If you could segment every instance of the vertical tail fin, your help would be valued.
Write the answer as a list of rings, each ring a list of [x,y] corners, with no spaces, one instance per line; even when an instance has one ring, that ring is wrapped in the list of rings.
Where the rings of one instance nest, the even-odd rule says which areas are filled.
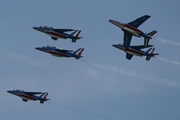
[[[40,103],[43,104],[45,100],[46,101],[50,99],[46,99],[46,98],[48,94],[48,92],[45,92],[44,94],[43,92],[41,96],[38,96],[41,98]]]
[[[81,38],[83,37],[79,37],[79,35],[81,31],[81,29],[79,29],[77,30],[72,33],[71,34],[72,37],[73,35],[72,42],[76,42],[76,40]]]
[[[156,55],[160,55],[158,53],[154,53],[155,48],[154,47],[150,48],[147,52],[146,50],[147,54],[150,54],[146,56],[146,60],[148,61],[152,58],[150,57],[154,57]]]
[[[149,39],[151,38],[145,37],[144,40],[144,46],[147,47],[149,43]],[[153,35],[157,33],[157,31],[155,30],[151,32],[146,35],[152,37]]]
[[[78,59],[83,56],[81,56],[81,55],[84,50],[84,47],[82,47],[80,48],[73,53],[77,56],[74,58]]]

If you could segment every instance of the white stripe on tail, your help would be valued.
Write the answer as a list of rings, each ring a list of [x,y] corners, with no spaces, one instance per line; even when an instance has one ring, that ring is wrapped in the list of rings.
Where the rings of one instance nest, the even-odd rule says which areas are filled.
[[[40,97],[42,100],[40,100],[40,103],[43,104],[45,100],[46,101],[50,99],[46,99],[46,98],[48,94],[48,92],[43,93]]]
[[[76,30],[74,33],[71,34],[75,37],[78,38],[81,31],[81,29]]]
[[[144,46],[147,47],[149,43],[149,39],[151,38],[145,37],[144,40]],[[147,34],[147,35],[151,37],[158,32],[155,30],[151,32]]]
[[[76,42],[76,40],[81,38],[83,37],[79,37],[80,32],[81,34],[81,29],[79,29],[75,31],[71,34],[74,38],[72,38],[72,42]]]
[[[76,52],[75,50],[74,54],[76,54],[77,56],[81,56],[81,55],[84,50],[84,47],[79,48]]]

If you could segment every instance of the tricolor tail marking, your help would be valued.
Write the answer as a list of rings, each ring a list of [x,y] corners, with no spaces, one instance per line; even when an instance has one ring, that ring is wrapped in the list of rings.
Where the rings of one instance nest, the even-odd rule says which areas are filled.
[[[76,55],[81,56],[82,52],[84,51],[84,47],[80,48],[75,52]]]
[[[79,35],[81,31],[79,28],[78,30],[74,31],[71,35],[77,38],[78,38]]]
[[[46,99],[46,98],[48,94],[48,92],[44,92],[46,93],[43,93],[40,97],[44,99]]]
[[[155,49],[156,48],[152,48],[152,50],[150,54],[153,54]]]
[[[148,56],[146,58],[147,61],[149,61],[151,59],[151,57],[154,57],[155,55],[160,55],[157,53],[154,54],[154,50],[156,49],[153,47],[151,49],[149,49],[149,52],[147,53],[152,54],[150,56]],[[152,49],[152,50],[151,49]]]

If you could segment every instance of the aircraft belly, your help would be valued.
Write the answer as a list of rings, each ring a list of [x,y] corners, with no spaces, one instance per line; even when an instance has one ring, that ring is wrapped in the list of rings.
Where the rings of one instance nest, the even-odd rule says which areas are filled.
[[[120,24],[116,22],[112,22],[113,24],[121,28],[122,28],[124,27]]]
[[[62,56],[54,54],[50,54],[53,56],[58,57],[62,57]]]
[[[118,23],[112,23],[119,27],[123,30],[128,32],[134,35],[135,36],[140,37],[140,36],[137,31],[134,30],[124,26]]]
[[[28,100],[36,101],[36,99],[32,99],[24,97],[20,97],[23,99]]]
[[[125,51],[125,49],[121,47],[114,47],[123,51]]]
[[[19,95],[19,97],[23,98],[21,99],[30,100],[34,100],[35,102],[36,98],[35,97],[26,95]]]
[[[61,53],[51,52],[50,54],[57,57],[69,57],[71,56]]]
[[[58,38],[62,38],[65,39],[69,36],[63,34],[50,31],[47,31],[49,32],[45,32],[52,37]]]
[[[126,50],[125,48],[121,47],[115,47],[127,53],[137,56],[143,56],[141,55],[143,54],[138,51],[131,49]]]
[[[142,56],[142,55],[134,53],[135,52],[126,51],[127,53],[137,56]]]
[[[130,29],[126,27],[121,28],[125,31],[126,31],[134,35],[135,36],[140,37],[140,36],[137,31]]]
[[[65,39],[65,37],[53,35],[51,34],[47,34],[52,37]]]

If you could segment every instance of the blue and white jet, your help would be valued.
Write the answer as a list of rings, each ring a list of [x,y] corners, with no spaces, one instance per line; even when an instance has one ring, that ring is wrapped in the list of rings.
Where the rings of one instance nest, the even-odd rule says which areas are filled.
[[[57,40],[59,38],[66,39],[68,38],[72,40],[72,42],[76,42],[76,40],[81,38],[83,37],[79,37],[79,35],[81,31],[80,29],[76,30],[70,29],[57,29],[52,27],[46,26],[42,26],[38,27],[33,27],[33,29],[34,29],[47,34],[47,35],[52,36],[50,37],[54,40]],[[66,33],[68,32],[72,32],[70,31],[74,31],[70,34]]]
[[[34,101],[39,100],[42,105],[44,102],[44,101],[51,100],[46,98],[48,94],[48,92],[27,92],[23,90],[17,90],[19,89],[16,90],[8,90],[7,92],[20,97],[20,99],[21,97],[23,101],[26,102],[29,100],[30,100]],[[41,94],[39,96],[35,95],[37,94]]]
[[[152,36],[158,32],[155,30],[149,33],[145,33],[138,29],[138,27],[148,19],[151,17],[149,15],[145,15],[141,17],[140,17],[133,21],[128,23],[122,23],[118,21],[114,20],[109,20],[109,22],[110,22],[123,30],[121,31],[124,31],[124,39],[123,37],[124,41],[123,43],[126,49],[127,48],[129,47],[131,42],[132,36],[141,37],[141,36],[144,37],[144,46],[147,47],[149,42],[149,39],[152,39]]]
[[[41,47],[37,47],[34,49],[39,50],[41,50],[39,51],[45,52],[57,57],[65,57],[69,58],[70,57],[74,57],[76,59],[82,58],[82,56],[81,55],[84,50],[84,47],[82,47],[75,51],[71,50],[67,50],[58,48],[53,46],[45,46]]]
[[[112,46],[121,50],[125,52],[126,52],[126,59],[131,60],[131,59],[134,55],[137,56],[143,57],[141,56],[146,56],[146,60],[148,61],[152,58],[151,57],[157,56],[155,55],[160,55],[157,53],[153,53],[155,49],[153,45],[149,45],[146,47],[143,45],[134,46],[130,46],[127,48],[122,44],[113,44]],[[146,51],[147,52],[140,50],[146,48],[147,48],[148,47],[152,47]]]

